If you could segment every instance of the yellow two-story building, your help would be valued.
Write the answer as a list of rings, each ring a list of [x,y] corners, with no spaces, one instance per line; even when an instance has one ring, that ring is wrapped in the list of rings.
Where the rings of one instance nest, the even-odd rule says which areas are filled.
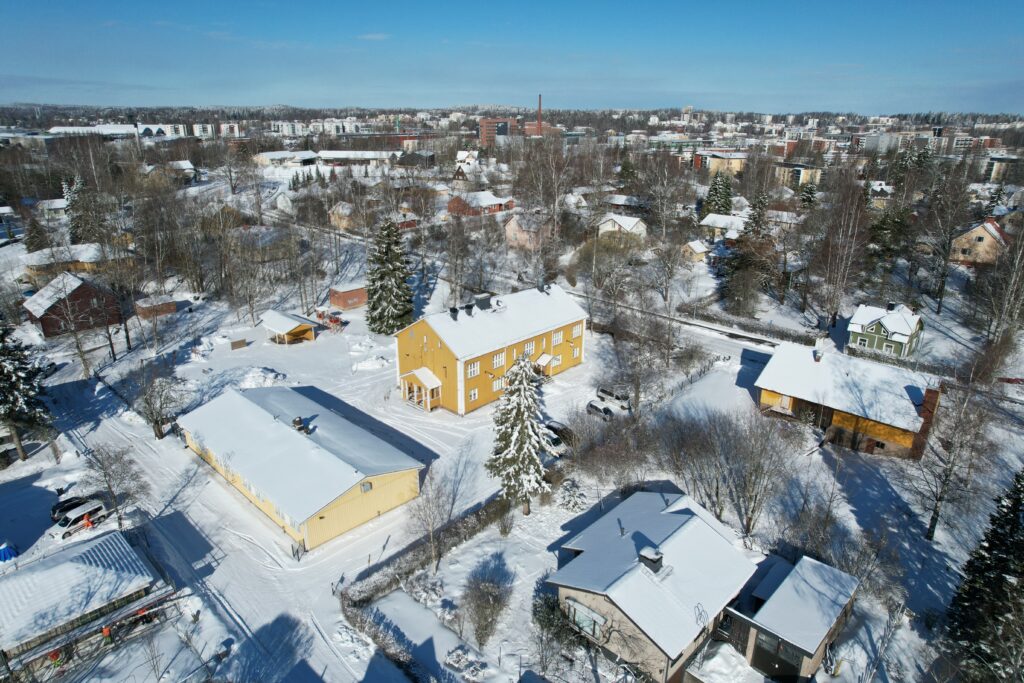
[[[396,381],[405,400],[427,411],[441,408],[462,415],[495,401],[503,394],[506,371],[519,356],[528,355],[540,376],[551,377],[582,363],[585,359],[584,336],[586,312],[558,285],[547,285],[501,296],[480,296],[471,304],[426,316],[396,333],[397,371]]]

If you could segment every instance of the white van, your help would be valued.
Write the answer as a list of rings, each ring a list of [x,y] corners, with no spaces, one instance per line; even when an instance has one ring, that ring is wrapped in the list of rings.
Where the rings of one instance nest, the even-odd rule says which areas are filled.
[[[90,524],[96,525],[104,521],[108,513],[103,501],[89,500],[69,511],[60,519],[50,532],[50,537],[65,539],[85,528],[87,515]]]

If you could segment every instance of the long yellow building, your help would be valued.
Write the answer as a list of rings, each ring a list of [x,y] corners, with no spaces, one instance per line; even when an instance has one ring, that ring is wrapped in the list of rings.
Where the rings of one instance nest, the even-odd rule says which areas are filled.
[[[866,452],[917,458],[921,456],[939,401],[940,392],[934,378],[925,374],[833,352],[827,352],[789,343],[781,343],[754,384],[759,390],[759,404],[762,409],[787,416],[811,418],[825,433],[829,440]]]
[[[310,550],[416,497],[419,493],[419,471],[425,465],[383,438],[383,428],[371,418],[314,387],[271,387],[229,391],[178,419],[186,444],[297,543]]]
[[[441,407],[462,416],[496,400],[504,393],[504,373],[518,357],[525,354],[532,360],[539,375],[551,377],[582,363],[585,359],[584,336],[586,313],[566,292],[555,284],[502,296],[477,298],[473,304],[426,316],[396,333],[397,371],[396,381],[405,400],[427,411]]]

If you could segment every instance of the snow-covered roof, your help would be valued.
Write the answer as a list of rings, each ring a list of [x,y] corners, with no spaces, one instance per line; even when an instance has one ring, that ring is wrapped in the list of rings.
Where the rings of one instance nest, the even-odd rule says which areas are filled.
[[[863,332],[874,323],[881,323],[892,336],[895,341],[906,342],[917,329],[921,322],[921,317],[910,308],[903,304],[895,305],[891,310],[861,304],[848,322],[848,332]]]
[[[774,210],[766,210],[766,217],[769,222],[784,224],[794,224],[803,221],[803,217],[794,212]]]
[[[704,227],[709,227],[727,230],[743,231],[744,227],[745,221],[742,217],[712,213],[710,213],[701,220],[700,225]]]
[[[23,306],[36,318],[40,318],[53,306],[59,301],[84,284],[83,280],[68,272],[62,272],[45,286],[24,302]]]
[[[978,228],[982,228],[994,239],[1001,244],[1005,246],[1009,241],[1008,236],[994,219],[990,217],[977,223],[971,224],[962,228],[958,231],[958,235],[964,235]]]
[[[0,206],[0,216],[10,215],[14,215],[14,211],[12,207],[8,206]]]
[[[820,351],[820,362],[814,359],[815,350],[811,347],[785,342],[779,345],[755,383],[756,387],[796,398],[909,431],[918,432],[923,424],[917,407],[923,403],[925,389],[936,385],[935,379],[926,374],[833,352]]]
[[[271,309],[264,312],[261,316],[261,323],[265,329],[276,334],[286,334],[301,326],[316,326],[314,322],[297,315]]]
[[[687,495],[640,492],[631,496],[566,543],[563,547],[582,552],[549,578],[550,583],[606,596],[666,654],[675,657],[698,637],[704,625],[697,621],[698,604],[712,619],[736,596],[756,570],[755,566],[733,543],[737,537]],[[662,555],[662,568],[655,574],[639,560],[640,550],[650,546]]]
[[[178,160],[176,161],[171,161],[167,163],[168,167],[176,170],[189,171],[195,171],[193,164],[188,160]]]
[[[372,432],[369,423],[359,424],[353,421],[363,415],[351,408],[353,416],[343,415],[306,394],[313,388],[265,387],[242,390],[232,389],[178,419],[179,426],[261,496],[270,501],[297,526],[367,477],[422,467],[421,463]],[[292,427],[294,417],[301,417],[311,431],[307,435]]]
[[[0,575],[0,650],[11,650],[91,612],[161,581],[152,568],[128,543],[119,531],[114,531],[97,537],[76,543],[43,558],[24,564],[14,571]]]
[[[708,247],[698,240],[694,240],[689,242],[685,245],[690,248],[694,253],[699,254],[703,254],[708,252]]]
[[[142,307],[152,307],[175,302],[174,297],[169,295],[152,295],[152,296],[141,298],[135,301],[135,304]]]
[[[806,556],[802,557],[754,616],[754,621],[781,638],[809,654],[813,654],[834,625],[845,607],[853,596],[859,584],[858,579],[840,570]]]
[[[629,195],[617,194],[611,194],[604,198],[604,203],[619,206],[629,206],[638,207],[643,205],[643,201],[638,197]]]
[[[354,205],[344,201],[340,201],[329,210],[331,214],[343,216],[350,216],[354,210]]]
[[[68,205],[67,199],[62,198],[52,199],[42,200],[37,203],[36,207],[46,210],[57,210],[66,209]]]
[[[56,135],[74,135],[89,134],[112,135],[132,135],[136,134],[137,130],[135,126],[130,124],[100,124],[93,126],[57,126],[49,128],[48,133]]]
[[[431,314],[423,318],[459,359],[472,358],[517,342],[585,319],[588,315],[573,298],[557,285],[548,285],[543,292],[535,287],[511,294],[492,297],[489,308],[483,309],[474,305],[472,315],[460,308],[454,321],[448,311]]]
[[[331,160],[387,160],[398,154],[392,151],[375,151],[353,150],[321,150],[318,154],[320,158],[326,161]]]
[[[25,265],[32,266],[40,266],[58,263],[70,263],[74,262],[87,263],[95,263],[103,260],[103,251],[101,245],[97,243],[84,243],[48,248],[26,254],[24,258]]]
[[[469,206],[478,208],[492,206],[499,204],[505,204],[511,201],[513,197],[497,197],[491,191],[486,190],[482,191],[467,193],[461,197]]]
[[[421,367],[415,369],[403,376],[410,375],[414,375],[417,379],[425,388],[430,389],[441,388],[441,382],[432,371],[425,367]]]
[[[600,224],[602,226],[610,221],[619,226],[619,229],[625,232],[641,232],[645,229],[645,225],[640,218],[611,213],[606,213],[602,219]]]

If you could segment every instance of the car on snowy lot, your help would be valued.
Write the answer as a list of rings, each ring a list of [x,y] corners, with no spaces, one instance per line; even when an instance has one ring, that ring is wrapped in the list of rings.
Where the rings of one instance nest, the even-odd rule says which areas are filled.
[[[599,416],[604,422],[610,422],[614,417],[613,411],[608,407],[598,402],[591,400],[586,407],[586,412],[589,414]]]
[[[546,428],[543,433],[549,453],[556,457],[562,457],[567,451],[567,446],[558,435]]]
[[[568,426],[561,422],[554,420],[548,420],[545,423],[545,428],[561,439],[564,444],[569,447],[574,447],[576,444],[576,435]]]
[[[86,496],[72,496],[58,502],[51,507],[51,520],[55,523],[61,520],[66,513],[86,503],[92,499]]]
[[[68,511],[57,523],[50,532],[50,536],[55,539],[67,539],[75,533],[103,522],[107,516],[107,509],[102,501],[91,499]]]
[[[622,390],[601,387],[597,389],[597,397],[603,402],[607,402],[623,410],[627,411],[631,410],[631,404],[629,396],[626,392]]]

